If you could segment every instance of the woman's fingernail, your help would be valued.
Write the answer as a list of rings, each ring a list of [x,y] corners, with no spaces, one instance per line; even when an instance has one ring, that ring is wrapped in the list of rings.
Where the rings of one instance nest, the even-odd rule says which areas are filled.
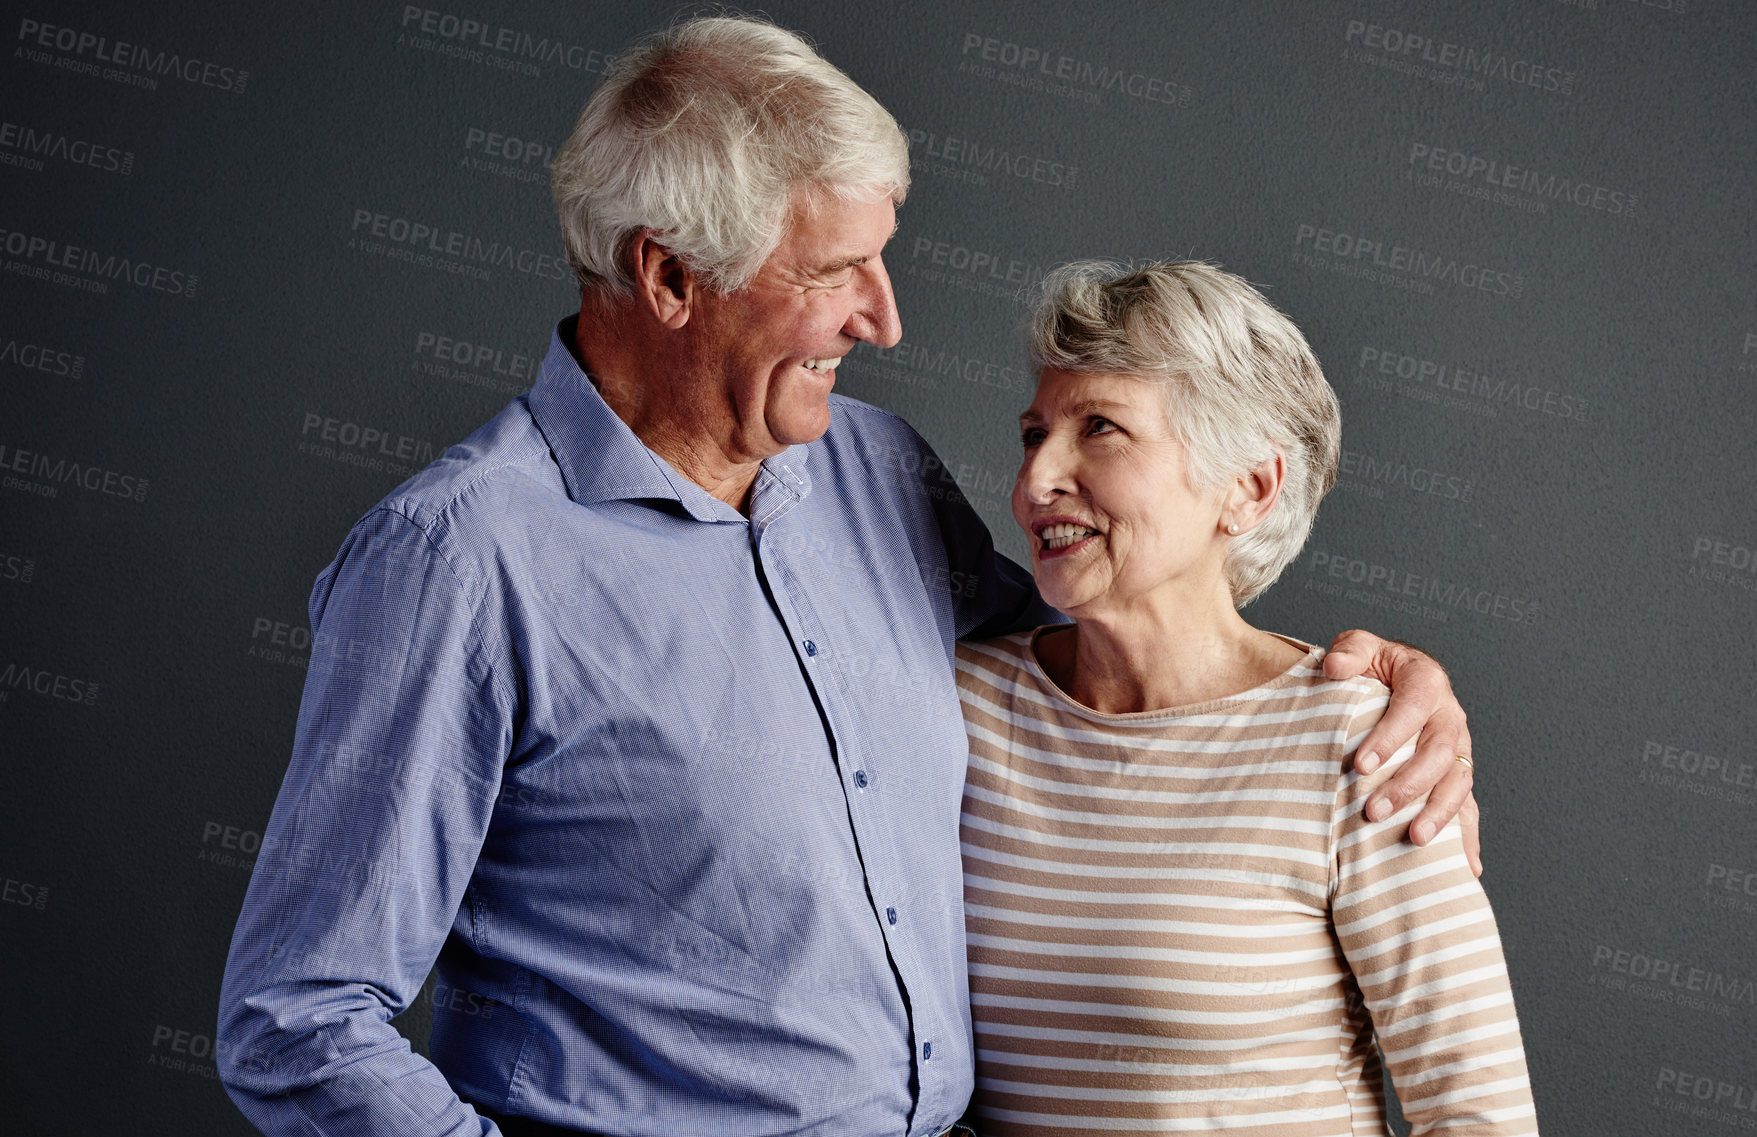
[[[1368,819],[1372,821],[1381,821],[1391,813],[1390,803],[1385,798],[1378,798],[1369,803],[1366,811]]]
[[[1414,842],[1419,845],[1425,845],[1433,835],[1433,825],[1425,819],[1417,822],[1412,826],[1411,835]]]
[[[1361,773],[1366,774],[1371,773],[1379,764],[1379,757],[1371,751],[1361,754],[1357,760],[1357,767]]]

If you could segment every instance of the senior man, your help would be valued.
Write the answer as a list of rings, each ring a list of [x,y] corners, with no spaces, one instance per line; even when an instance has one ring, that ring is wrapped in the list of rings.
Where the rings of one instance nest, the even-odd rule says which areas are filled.
[[[881,256],[909,180],[905,138],[880,105],[792,34],[753,20],[714,18],[682,23],[626,54],[588,104],[555,167],[556,198],[583,305],[558,327],[535,387],[360,519],[311,598],[314,650],[292,756],[231,946],[220,1009],[221,1076],[237,1105],[263,1132],[293,1134],[823,1134],[926,1137],[946,1131],[965,1109],[973,1081],[957,833],[966,746],[950,660],[956,638],[999,634],[1053,619],[1022,570],[1002,557],[927,445],[896,416],[830,393],[838,361],[859,342],[894,345],[901,331]],[[1398,683],[1397,703],[1368,747],[1385,754],[1429,715],[1426,751],[1383,805],[1424,793],[1450,769],[1423,818],[1443,824],[1467,799],[1462,716],[1432,661],[1354,632],[1329,663]],[[414,1001],[437,959],[431,1062],[415,1054],[388,1021]]]

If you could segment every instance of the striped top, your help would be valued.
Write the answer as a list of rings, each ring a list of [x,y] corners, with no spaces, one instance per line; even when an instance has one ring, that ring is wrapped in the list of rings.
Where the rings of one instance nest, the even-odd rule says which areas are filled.
[[[1076,703],[1045,676],[1028,633],[957,647],[957,676],[971,747],[962,829],[971,1000],[977,1055],[977,1101],[985,1135],[1223,1131],[1232,1136],[1319,1137],[1386,1134],[1381,1049],[1414,1132],[1464,1137],[1537,1133],[1526,1065],[1496,925],[1483,891],[1468,867],[1455,821],[1424,849],[1403,839],[1419,803],[1376,825],[1360,816],[1365,797],[1412,753],[1407,747],[1367,778],[1343,770],[1344,760],[1383,713],[1388,691],[1373,680],[1327,681],[1315,647],[1289,671],[1246,693],[1187,707],[1133,714],[1103,714]]]

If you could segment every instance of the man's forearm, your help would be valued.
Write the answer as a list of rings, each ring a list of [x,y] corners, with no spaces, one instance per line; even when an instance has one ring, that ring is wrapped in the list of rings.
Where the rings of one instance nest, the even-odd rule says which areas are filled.
[[[273,988],[262,991],[221,1027],[226,1042],[218,1067],[228,1093],[245,1117],[265,1135],[357,1135],[368,1137],[478,1137],[499,1131],[459,1099],[439,1071],[425,1058],[411,1051],[407,1042],[381,1017],[383,1008],[371,995],[336,992],[336,1000],[325,1000],[322,1023],[302,1014],[286,1019],[276,1009],[287,1009],[293,994]],[[348,1039],[346,1048],[337,1049],[338,1039]]]

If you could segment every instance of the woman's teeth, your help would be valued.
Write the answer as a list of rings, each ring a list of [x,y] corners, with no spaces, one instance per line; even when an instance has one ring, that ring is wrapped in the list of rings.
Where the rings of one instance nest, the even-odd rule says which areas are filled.
[[[1053,550],[1067,547],[1086,537],[1096,535],[1096,531],[1082,526],[1063,523],[1045,527],[1039,534],[1043,549]]]

